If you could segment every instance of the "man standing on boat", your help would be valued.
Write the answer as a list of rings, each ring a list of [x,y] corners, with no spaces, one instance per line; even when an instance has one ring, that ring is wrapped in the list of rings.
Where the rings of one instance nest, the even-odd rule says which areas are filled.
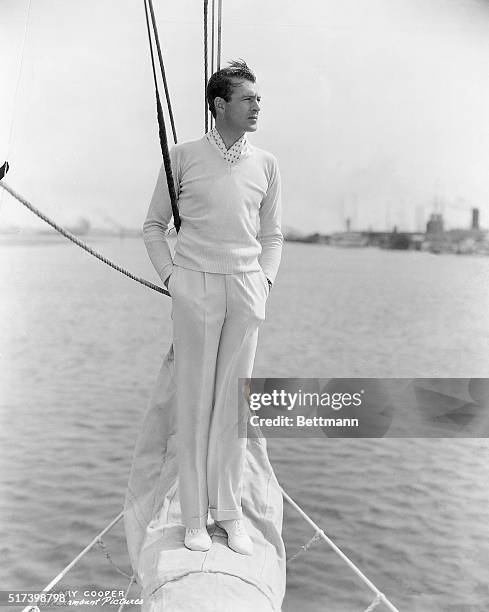
[[[207,85],[207,101],[216,125],[202,139],[173,146],[170,154],[181,222],[173,261],[166,236],[172,213],[165,172],[162,166],[143,228],[144,240],[150,259],[172,297],[173,338],[177,395],[177,424],[179,492],[187,548],[202,551],[210,549],[211,541],[206,528],[208,513],[227,532],[229,547],[242,554],[252,554],[253,545],[244,525],[241,504],[241,491],[246,454],[246,438],[238,437],[238,422],[242,416],[242,393],[238,394],[238,378],[251,378],[260,324],[265,320],[265,304],[279,268],[282,250],[280,176],[275,156],[248,143],[247,132],[256,132],[260,99],[254,74],[244,61],[234,61],[212,75]]]

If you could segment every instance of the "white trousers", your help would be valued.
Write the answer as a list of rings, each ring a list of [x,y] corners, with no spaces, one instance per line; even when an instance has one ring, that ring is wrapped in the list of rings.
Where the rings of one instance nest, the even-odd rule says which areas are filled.
[[[179,492],[183,523],[187,527],[202,527],[206,525],[208,510],[214,520],[221,520],[241,518],[241,488],[246,452],[246,437],[238,438],[238,426],[247,420],[248,408],[243,391],[238,389],[239,378],[251,378],[258,337],[258,328],[265,318],[265,305],[269,290],[267,279],[263,271],[222,274],[197,271],[175,265],[168,286],[172,301],[173,336],[177,393],[177,425]]]

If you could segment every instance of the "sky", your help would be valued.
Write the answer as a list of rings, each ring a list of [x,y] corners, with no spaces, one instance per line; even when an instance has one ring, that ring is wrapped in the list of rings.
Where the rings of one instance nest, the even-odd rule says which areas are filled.
[[[344,229],[347,216],[353,229],[421,230],[431,212],[443,212],[446,227],[469,227],[472,207],[479,207],[482,227],[489,228],[489,0],[302,0],[223,0],[222,65],[229,59],[244,58],[255,72],[262,99],[258,131],[250,136],[251,142],[274,153],[280,164],[283,188],[283,226],[309,232],[328,233]],[[12,167],[5,182],[61,224],[71,224],[85,216],[96,226],[142,227],[161,162],[152,77],[142,0],[32,0],[27,21],[28,0],[0,0],[0,54],[2,66],[0,105],[0,160],[8,159]],[[154,1],[179,142],[200,138],[204,131],[204,94],[202,16],[203,2],[195,0]],[[10,226],[41,227],[43,223],[1,191],[0,229]],[[26,22],[27,36],[20,73],[20,54]]]

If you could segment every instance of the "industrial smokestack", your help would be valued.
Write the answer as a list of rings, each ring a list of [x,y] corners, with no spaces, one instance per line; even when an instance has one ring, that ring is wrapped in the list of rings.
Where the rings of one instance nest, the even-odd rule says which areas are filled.
[[[475,230],[479,230],[479,209],[477,208],[473,208],[472,211],[472,229]]]

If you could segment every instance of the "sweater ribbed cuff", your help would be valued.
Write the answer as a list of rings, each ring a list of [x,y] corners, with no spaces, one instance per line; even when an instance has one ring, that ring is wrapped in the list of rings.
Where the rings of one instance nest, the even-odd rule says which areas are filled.
[[[164,283],[168,277],[172,274],[173,270],[173,263],[169,263],[162,268],[159,274],[160,277],[163,282]]]

